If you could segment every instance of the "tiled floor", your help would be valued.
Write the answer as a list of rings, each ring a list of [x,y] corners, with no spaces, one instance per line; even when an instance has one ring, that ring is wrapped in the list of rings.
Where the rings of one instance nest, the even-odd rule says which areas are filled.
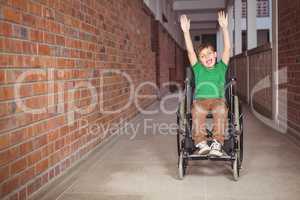
[[[77,200],[136,200],[141,199],[149,200],[170,199],[187,200],[191,199],[204,200],[220,199],[225,200],[295,200],[300,198],[300,148],[283,135],[274,131],[258,121],[253,115],[246,110],[245,114],[244,137],[244,163],[239,182],[233,181],[230,163],[207,161],[195,161],[189,162],[187,176],[182,180],[177,179],[177,159],[175,131],[167,133],[163,128],[159,134],[158,125],[165,126],[175,123],[175,115],[168,115],[160,113],[151,115],[140,115],[132,121],[133,128],[137,128],[137,136],[134,131],[120,134],[103,147],[98,149],[74,171],[67,174],[65,180],[69,178],[69,180],[52,186],[40,199]],[[170,102],[167,107],[176,108],[176,102]],[[157,102],[148,109],[159,107]],[[154,130],[150,128],[150,124],[156,124]]]

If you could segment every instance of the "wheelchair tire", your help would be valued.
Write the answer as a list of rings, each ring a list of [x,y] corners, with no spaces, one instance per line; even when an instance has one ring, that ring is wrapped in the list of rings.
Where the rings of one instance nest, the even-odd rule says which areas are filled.
[[[239,143],[240,141],[239,147],[240,145],[240,154],[239,152],[240,156],[240,169],[242,168],[243,156],[243,148],[244,150],[243,145],[243,117],[244,116],[240,117],[240,130],[241,128],[240,133],[240,139]],[[240,104],[240,113],[242,113],[242,108]]]
[[[243,160],[243,116],[241,116],[242,113],[242,109],[241,104],[239,100],[238,96],[234,96],[234,124],[236,125],[236,129],[235,130],[237,134],[237,148],[236,153],[238,154],[237,159],[238,157],[238,168],[241,169],[241,165]]]
[[[239,172],[240,168],[239,167],[239,162],[238,153],[235,158],[232,162],[233,162],[232,165],[233,175],[233,179],[236,181],[238,181],[240,175]]]
[[[184,180],[183,179],[186,173],[187,160],[188,159],[184,158],[184,153],[182,150],[180,153],[178,164],[178,177],[180,180]]]
[[[180,123],[179,125],[180,121],[178,120],[180,120],[178,116],[177,117],[177,126],[178,124],[177,131],[177,136],[176,134],[177,138],[176,136],[177,142],[177,148],[178,158],[180,155],[181,148],[180,133]]]
[[[241,130],[239,118],[240,118],[240,104],[238,96],[234,96],[234,123],[236,127],[235,127],[237,132],[240,132]]]
[[[185,107],[185,97],[179,104],[177,114],[177,150],[178,156],[179,158],[182,147],[183,133],[185,130],[186,122]]]

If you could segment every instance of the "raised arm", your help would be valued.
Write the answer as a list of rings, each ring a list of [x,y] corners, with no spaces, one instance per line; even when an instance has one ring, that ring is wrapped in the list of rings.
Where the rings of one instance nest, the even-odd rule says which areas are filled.
[[[222,61],[227,65],[228,65],[230,57],[230,41],[228,27],[228,15],[225,15],[224,11],[220,11],[219,13],[218,11],[218,21],[220,26],[223,33],[224,48],[222,56]]]
[[[183,30],[184,38],[188,54],[188,57],[191,65],[193,66],[197,61],[197,57],[194,50],[190,34],[190,21],[187,17],[186,15],[181,15],[180,20],[181,26],[182,32]]]

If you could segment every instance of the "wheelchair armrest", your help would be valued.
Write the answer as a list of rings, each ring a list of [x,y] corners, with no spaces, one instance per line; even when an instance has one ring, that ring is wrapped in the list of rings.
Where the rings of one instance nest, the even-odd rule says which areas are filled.
[[[230,85],[235,85],[237,81],[238,80],[234,77],[232,78],[231,78],[229,82],[227,83],[228,87]]]

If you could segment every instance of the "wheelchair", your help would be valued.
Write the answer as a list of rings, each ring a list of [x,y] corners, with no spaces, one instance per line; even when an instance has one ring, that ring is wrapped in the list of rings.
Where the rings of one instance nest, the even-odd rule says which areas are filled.
[[[238,181],[240,174],[240,169],[242,168],[243,156],[243,118],[242,105],[238,97],[235,92],[236,79],[229,77],[229,73],[227,71],[226,78],[225,97],[228,110],[228,126],[223,147],[223,155],[220,157],[215,157],[207,155],[200,155],[195,153],[197,149],[192,136],[192,114],[191,112],[193,100],[193,95],[195,86],[194,83],[194,76],[191,67],[188,67],[186,71],[186,76],[183,95],[178,106],[177,113],[177,140],[178,162],[178,171],[179,179],[183,179],[186,174],[186,171],[189,161],[196,160],[202,160],[225,161],[231,162],[231,166],[234,180]],[[211,130],[207,129],[207,137],[212,136]],[[213,114],[208,114],[207,118],[211,118]]]

